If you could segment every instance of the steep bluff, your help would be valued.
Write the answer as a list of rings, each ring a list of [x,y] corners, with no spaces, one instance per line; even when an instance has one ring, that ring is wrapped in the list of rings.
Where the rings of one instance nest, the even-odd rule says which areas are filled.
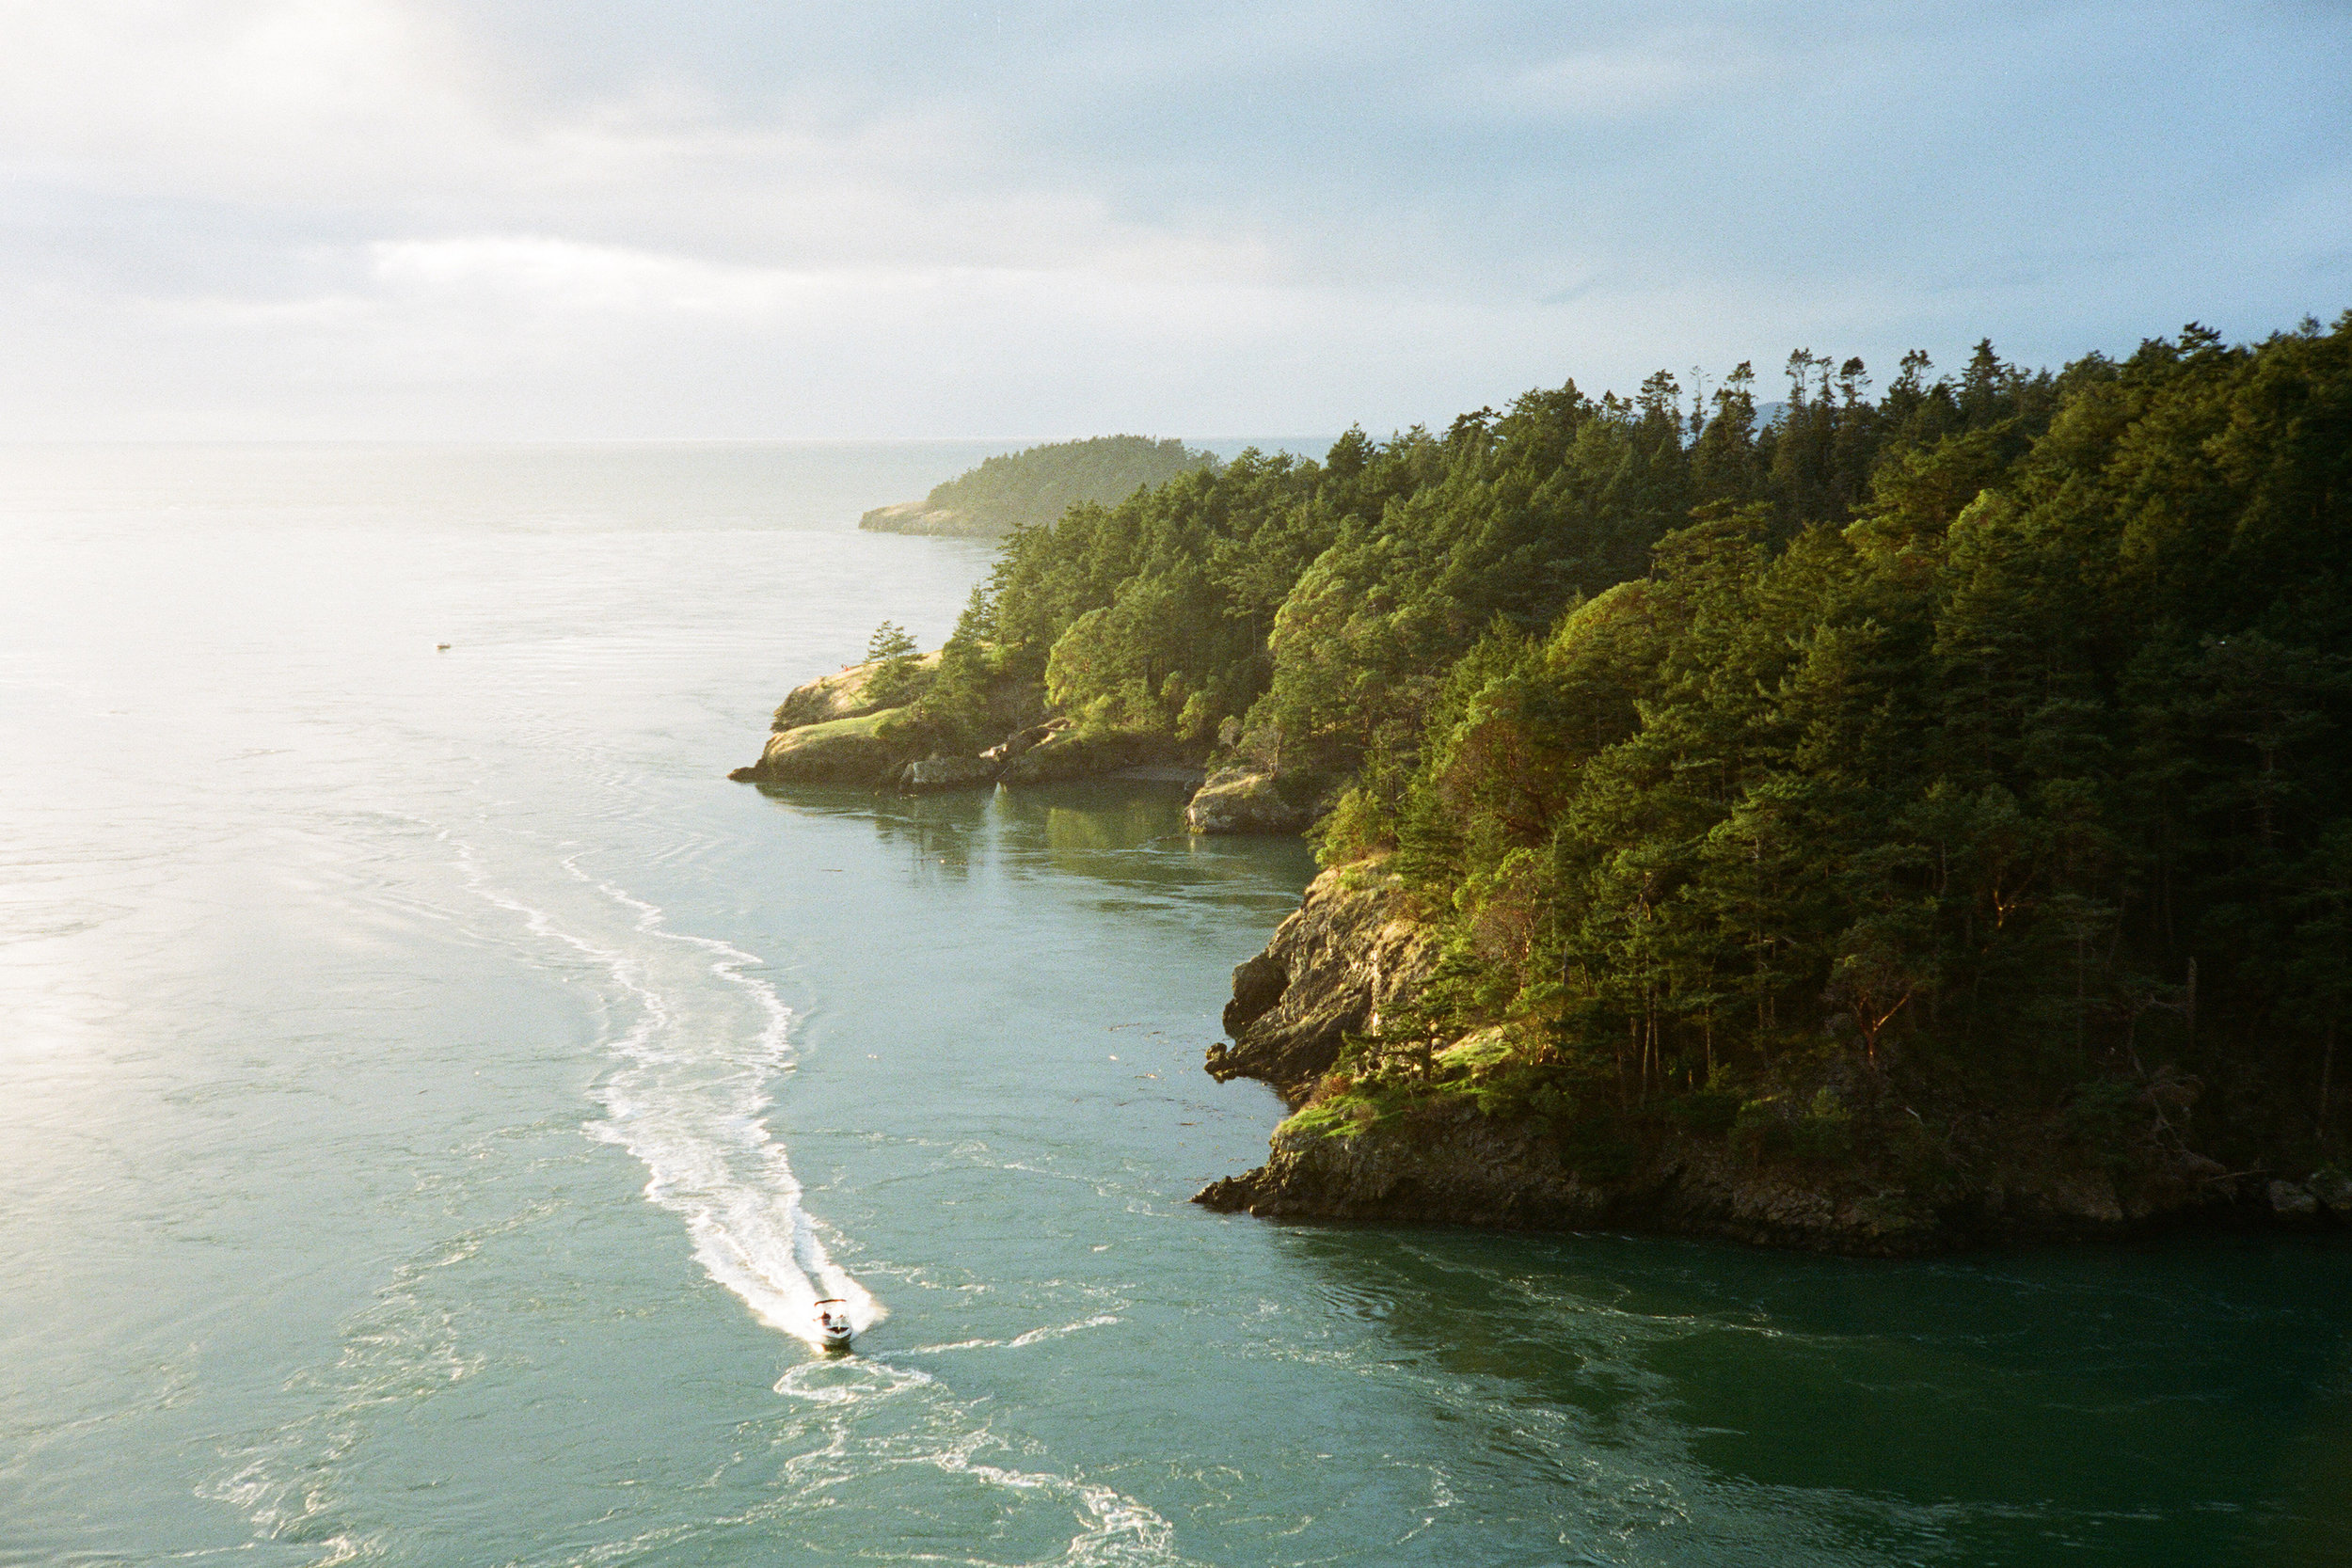
[[[1295,1114],[1274,1132],[1265,1165],[1207,1185],[1193,1200],[1212,1210],[1281,1219],[1438,1223],[1521,1229],[1615,1228],[1719,1237],[1753,1243],[1855,1255],[1916,1256],[2006,1241],[2117,1239],[2190,1224],[2317,1229],[2352,1226],[2352,1177],[2326,1169],[2287,1180],[2278,1172],[2227,1170],[2181,1135],[2199,1085],[2161,1077],[2117,1109],[2106,1136],[2092,1138],[2068,1115],[1939,1105],[1849,1063],[1830,1066],[1801,1085],[1756,1086],[1746,1104],[1730,1095],[1589,1108],[1571,1117],[1491,1102],[1439,1081],[1420,1097],[1376,1104],[1351,1099],[1339,1065],[1350,1038],[1371,1036],[1431,977],[1439,953],[1433,932],[1400,913],[1399,879],[1372,865],[1324,872],[1260,954],[1237,967],[1223,1023],[1233,1043],[1209,1048],[1205,1069],[1221,1081],[1242,1076],[1269,1084]],[[1449,1063],[1474,1059],[1485,1031],[1432,1053],[1438,1080]]]
[[[1385,1006],[1418,989],[1436,958],[1435,946],[1422,927],[1391,914],[1398,880],[1388,874],[1353,869],[1323,873],[1308,888],[1300,909],[1281,923],[1264,952],[1236,968],[1233,998],[1224,1011],[1223,1023],[1234,1044],[1212,1046],[1205,1068],[1220,1081],[1246,1076],[1272,1085],[1294,1109],[1305,1101],[1338,1057],[1347,1037],[1377,1031]]]

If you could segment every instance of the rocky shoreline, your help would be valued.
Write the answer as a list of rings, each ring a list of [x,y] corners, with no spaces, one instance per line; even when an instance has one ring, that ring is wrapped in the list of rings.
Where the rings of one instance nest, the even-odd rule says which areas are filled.
[[[1093,779],[1183,784],[1194,789],[1186,807],[1186,831],[1198,834],[1296,834],[1313,820],[1313,805],[1294,798],[1296,786],[1247,768],[1207,768],[1200,748],[1146,729],[1089,732],[1064,717],[1016,724],[993,746],[971,754],[944,754],[909,718],[910,707],[876,695],[887,663],[878,660],[851,665],[794,689],[775,711],[771,733],[757,762],[731,770],[731,780],[753,784],[847,785],[914,795]],[[903,660],[899,681],[922,680],[937,670],[941,654]]]
[[[993,539],[1007,531],[993,521],[956,508],[933,506],[926,499],[893,504],[865,511],[858,525],[862,531],[942,537]]]
[[[1264,1165],[1206,1185],[1193,1200],[1212,1210],[1279,1219],[1457,1225],[1531,1230],[1617,1229],[1709,1237],[1827,1253],[1920,1256],[2005,1242],[2127,1239],[2191,1226],[2321,1230],[2352,1227],[2352,1177],[2338,1171],[2229,1170],[2169,1128],[2167,1107],[2185,1112],[2194,1087],[2153,1082],[2137,1106],[2147,1129],[2122,1143],[2087,1141],[2060,1117],[1947,1105],[1931,1121],[1880,1080],[1845,1076],[1717,1110],[1738,1113],[1701,1126],[1670,1101],[1565,1120],[1436,1091],[1406,1103],[1342,1104],[1333,1069],[1351,1038],[1372,1037],[1433,977],[1441,953],[1434,931],[1412,918],[1398,878],[1372,863],[1323,873],[1260,954],[1237,967],[1223,1022],[1230,1042],[1210,1047],[1203,1066],[1216,1079],[1251,1078],[1273,1086],[1295,1115],[1275,1131]],[[943,754],[874,689],[885,665],[857,664],[795,689],[780,705],[760,760],[729,775],[739,782],[848,785],[915,795],[1088,779],[1146,779],[1192,784],[1184,823],[1192,834],[1301,832],[1317,816],[1303,782],[1235,766],[1209,768],[1200,751],[1149,731],[1087,732],[1065,717],[1020,724],[977,754]],[[1804,1096],[1826,1092],[1858,1139],[1829,1155],[1804,1147]],[[937,667],[937,653],[898,661],[900,685]],[[1477,1049],[1473,1037],[1432,1048],[1439,1059]]]
[[[1609,1137],[1526,1111],[1487,1115],[1467,1095],[1433,1095],[1377,1116],[1319,1117],[1334,1087],[1327,1078],[1349,1037],[1376,1033],[1382,1017],[1426,981],[1438,957],[1430,932],[1401,913],[1397,879],[1371,866],[1323,874],[1262,953],[1238,967],[1224,1022],[1232,1043],[1210,1048],[1205,1069],[1220,1080],[1245,1076],[1272,1085],[1296,1115],[1275,1131],[1264,1166],[1208,1184],[1193,1200],[1211,1210],[1279,1219],[1461,1225],[1523,1230],[1613,1229],[1709,1237],[1824,1253],[1915,1257],[2010,1242],[2124,1240],[2187,1227],[2321,1230],[2352,1227],[2352,1178],[2339,1171],[2229,1171],[2178,1137],[2149,1132],[2123,1144],[2087,1145],[2057,1116],[1993,1113],[1941,1118],[1935,1137],[1915,1110],[1880,1105],[1893,1136],[1833,1159],[1807,1158],[1757,1138],[1634,1109],[1610,1118]],[[2147,1100],[2155,1125],[2185,1091],[2155,1085]],[[1870,1112],[1871,1085],[1845,1083],[1845,1101]]]

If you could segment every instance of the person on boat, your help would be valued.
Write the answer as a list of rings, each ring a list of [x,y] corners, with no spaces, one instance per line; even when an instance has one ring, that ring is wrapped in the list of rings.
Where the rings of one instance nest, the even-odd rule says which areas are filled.
[[[853,1331],[846,1308],[846,1302],[838,1298],[828,1298],[815,1304],[817,1320],[821,1338],[828,1349],[844,1348],[850,1342]]]

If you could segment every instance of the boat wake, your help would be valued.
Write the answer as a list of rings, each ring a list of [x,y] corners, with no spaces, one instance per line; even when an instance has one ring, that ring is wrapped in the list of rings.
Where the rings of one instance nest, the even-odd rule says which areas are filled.
[[[762,960],[724,942],[666,929],[662,910],[584,872],[574,856],[560,863],[572,879],[629,916],[632,934],[651,940],[627,951],[585,936],[497,888],[462,846],[460,861],[477,895],[519,917],[533,934],[564,945],[603,971],[633,1017],[605,1046],[614,1065],[596,1087],[605,1116],[588,1126],[590,1135],[626,1148],[648,1170],[645,1196],[684,1218],[697,1260],[711,1278],[739,1297],[762,1323],[821,1349],[813,1306],[821,1298],[839,1297],[860,1333],[882,1320],[887,1310],[830,1257],[802,1201],[802,1188],[764,1120],[773,1081],[791,1067],[790,1010],[755,969]],[[712,975],[729,989],[713,992]]]
[[[594,903],[563,919],[500,890],[469,853],[460,852],[465,873],[478,895],[585,961],[612,1015],[603,1046],[612,1064],[593,1090],[605,1114],[586,1128],[594,1137],[624,1148],[647,1168],[646,1197],[684,1217],[698,1263],[768,1325],[821,1350],[814,1306],[821,1297],[841,1297],[859,1332],[883,1320],[887,1310],[828,1254],[785,1154],[764,1125],[775,1082],[792,1069],[791,1011],[756,970],[762,960],[729,942],[667,929],[663,910],[582,870],[575,857],[558,863]],[[1024,1447],[995,1433],[984,1411],[952,1397],[929,1371],[866,1356],[811,1359],[786,1370],[773,1390],[810,1412],[827,1439],[787,1467],[803,1482],[782,1506],[788,1512],[819,1496],[828,1509],[842,1506],[841,1481],[857,1475],[876,1483],[918,1465],[981,1487],[1004,1520],[1060,1514],[1075,1527],[1054,1561],[1067,1568],[1179,1568],[1188,1560],[1175,1549],[1170,1521],[1143,1503],[1098,1481],[1001,1463]],[[1010,1349],[1120,1321],[1103,1316],[1032,1331],[1002,1344]],[[876,1547],[877,1556],[900,1560],[993,1561]],[[921,1414],[897,1422],[882,1414],[914,1394]],[[582,934],[613,914],[623,923],[605,940]]]

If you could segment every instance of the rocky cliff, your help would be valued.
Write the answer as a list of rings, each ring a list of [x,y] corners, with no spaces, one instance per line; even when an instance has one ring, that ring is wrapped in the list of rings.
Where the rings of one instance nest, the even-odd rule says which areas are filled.
[[[2123,1170],[2085,1156],[2045,1123],[1993,1128],[1964,1167],[1917,1179],[1880,1159],[1846,1165],[1757,1159],[1726,1141],[1663,1130],[1633,1146],[1597,1148],[1536,1117],[1488,1116],[1460,1099],[1432,1102],[1352,1132],[1295,1117],[1277,1130],[1265,1166],[1204,1187],[1195,1200],[1214,1210],[1278,1218],[1455,1224],[1518,1229],[1609,1228],[1718,1237],[1754,1243],[1853,1255],[1918,1256],[2002,1242],[2129,1238],[2187,1224],[2310,1228],[2352,1225],[2352,1180],[2329,1171],[2299,1183],[2232,1172],[2190,1151],[2160,1146]]]
[[[1590,1107],[1569,1117],[1432,1087],[1371,1101],[1332,1071],[1349,1037],[1369,1036],[1430,976],[1438,953],[1431,932],[1400,914],[1397,880],[1373,865],[1324,873],[1261,954],[1238,967],[1224,1022],[1233,1043],[1209,1049],[1209,1073],[1267,1082],[1296,1113],[1275,1132],[1265,1165],[1206,1186],[1194,1200],[1211,1209],[1276,1218],[1454,1224],[1528,1229],[1618,1228],[1711,1236],[1818,1251],[1886,1256],[1928,1254],[1994,1242],[2128,1237],[2173,1226],[2228,1224],[2302,1229],[2352,1226],[2352,1176],[2338,1172],[2228,1171],[2180,1135],[2199,1086],[2160,1077],[2119,1102],[2100,1137],[2065,1113],[1915,1108],[1889,1082],[1850,1067],[1799,1091]],[[1474,1059],[1488,1030],[1435,1053],[1435,1064]]]
[[[1435,946],[1423,928],[1392,913],[1398,879],[1375,866],[1326,872],[1310,884],[1299,910],[1284,920],[1263,953],[1236,968],[1233,997],[1222,1018],[1233,1044],[1211,1047],[1206,1070],[1221,1081],[1239,1076],[1273,1085],[1294,1109],[1305,1101],[1337,1058],[1347,1036],[1376,1032],[1387,1006],[1418,989],[1436,960]]]

